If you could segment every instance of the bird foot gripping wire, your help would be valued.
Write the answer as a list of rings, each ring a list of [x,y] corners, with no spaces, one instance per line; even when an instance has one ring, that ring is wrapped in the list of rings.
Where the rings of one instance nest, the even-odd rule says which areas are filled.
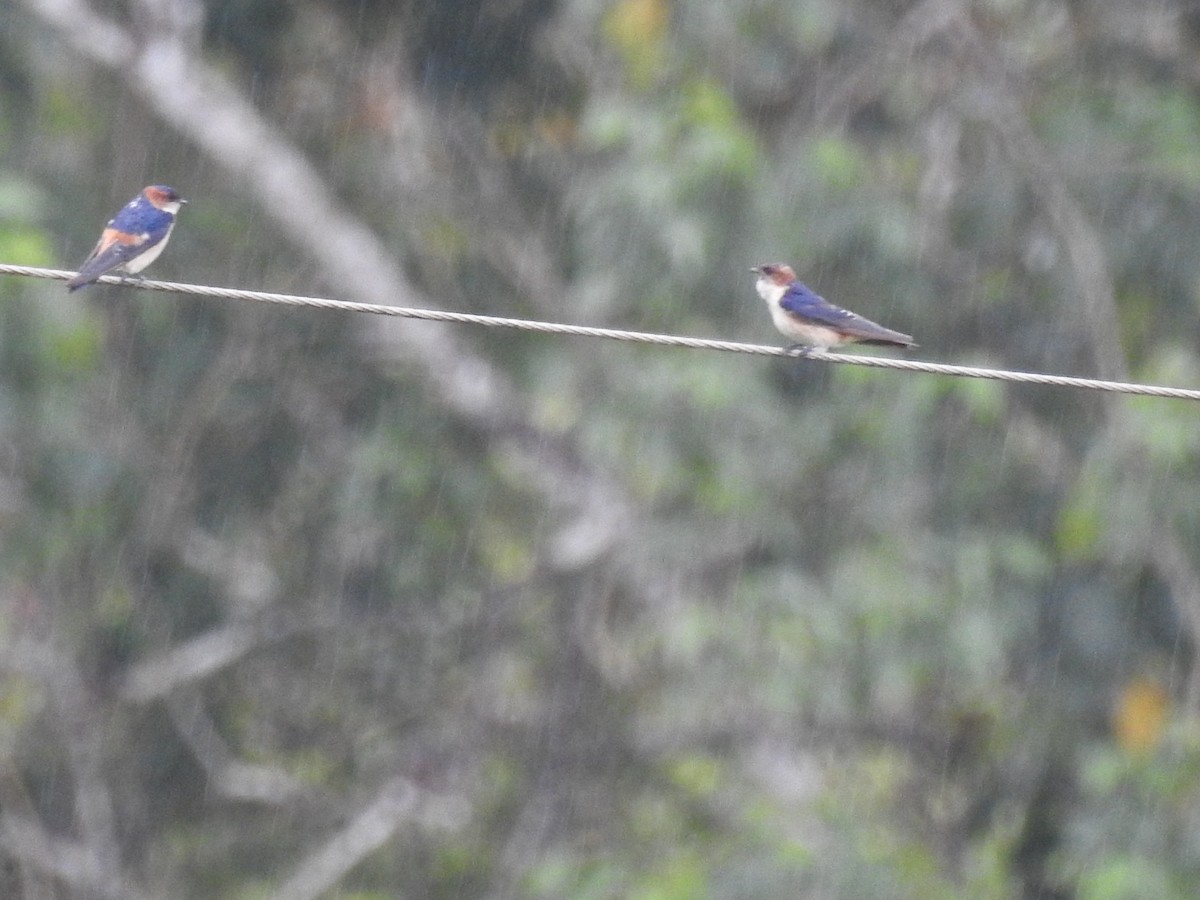
[[[796,343],[789,345],[785,348],[788,355],[795,358],[810,358],[816,348],[804,344]]]

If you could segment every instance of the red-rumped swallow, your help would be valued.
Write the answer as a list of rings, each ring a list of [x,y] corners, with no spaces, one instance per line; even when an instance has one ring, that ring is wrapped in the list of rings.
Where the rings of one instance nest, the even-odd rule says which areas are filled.
[[[153,185],[145,188],[107,223],[96,246],[81,266],[78,274],[66,283],[71,292],[93,282],[108,272],[133,275],[140,272],[156,259],[164,249],[174,227],[176,216],[182,204],[187,202],[172,188],[161,185]]]
[[[751,269],[757,276],[756,289],[769,308],[774,326],[785,336],[799,342],[790,348],[803,354],[815,349],[823,351],[849,343],[859,343],[897,346],[908,348],[917,346],[911,336],[885,328],[863,317],[829,303],[798,280],[793,269],[785,264],[764,264]]]

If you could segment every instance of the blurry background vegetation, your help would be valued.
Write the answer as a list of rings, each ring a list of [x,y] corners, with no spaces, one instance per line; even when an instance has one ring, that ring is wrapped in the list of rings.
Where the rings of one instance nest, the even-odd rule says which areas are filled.
[[[1200,872],[1200,679],[1191,666],[1200,627],[1200,412],[1191,404],[269,308],[100,286],[69,296],[56,281],[0,278],[0,890],[4,897],[356,898],[1193,897]],[[104,221],[146,183],[169,183],[192,201],[152,277],[755,341],[778,341],[753,290],[750,264],[787,260],[824,296],[917,337],[921,358],[1200,386],[1200,10],[1185,0],[676,0],[17,0],[0,5],[0,262],[74,267]]]

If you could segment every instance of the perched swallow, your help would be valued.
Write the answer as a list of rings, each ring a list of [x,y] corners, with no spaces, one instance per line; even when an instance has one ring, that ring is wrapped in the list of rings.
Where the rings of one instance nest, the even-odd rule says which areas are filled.
[[[798,342],[791,348],[804,353],[816,349],[823,351],[849,343],[859,343],[897,346],[908,348],[917,346],[909,335],[885,328],[863,317],[829,303],[798,280],[794,271],[787,264],[764,264],[751,269],[757,276],[756,289],[769,308],[773,323],[782,334]]]
[[[187,202],[172,188],[161,185],[153,185],[145,188],[107,223],[96,246],[80,268],[78,274],[67,282],[68,289],[72,291],[94,282],[102,275],[116,271],[122,274],[134,274],[140,272],[156,259],[165,247],[173,229],[176,216],[182,204]]]

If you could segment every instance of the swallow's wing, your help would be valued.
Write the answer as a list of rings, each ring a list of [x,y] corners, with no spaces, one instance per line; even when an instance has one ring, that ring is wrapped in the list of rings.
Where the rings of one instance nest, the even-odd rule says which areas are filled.
[[[129,233],[110,226],[104,229],[98,243],[82,265],[74,281],[78,280],[80,284],[94,280],[100,276],[117,268],[147,249],[163,237],[161,233],[156,237],[150,232]]]
[[[798,320],[825,327],[861,342],[879,341],[890,344],[913,345],[911,336],[883,327],[859,315],[830,303],[800,283],[794,283],[779,301],[780,307]]]

